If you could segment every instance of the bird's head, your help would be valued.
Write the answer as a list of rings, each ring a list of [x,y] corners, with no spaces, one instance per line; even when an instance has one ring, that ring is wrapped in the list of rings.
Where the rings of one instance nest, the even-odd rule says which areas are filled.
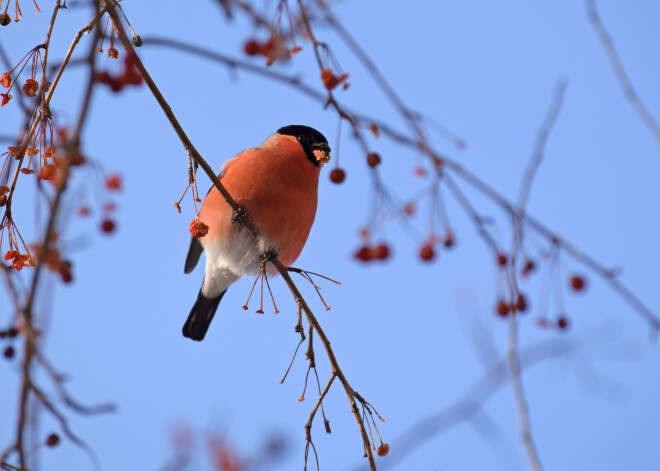
[[[316,130],[310,127],[302,125],[290,125],[278,129],[277,133],[281,135],[293,136],[301,145],[309,161],[317,167],[321,167],[330,160],[330,148],[327,140],[323,134]]]

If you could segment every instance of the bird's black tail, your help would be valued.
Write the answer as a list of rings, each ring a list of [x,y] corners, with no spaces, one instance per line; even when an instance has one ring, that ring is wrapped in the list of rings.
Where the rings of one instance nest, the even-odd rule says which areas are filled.
[[[204,338],[220,302],[226,291],[214,298],[208,298],[202,295],[201,288],[197,299],[182,330],[184,336],[196,341],[200,341]]]

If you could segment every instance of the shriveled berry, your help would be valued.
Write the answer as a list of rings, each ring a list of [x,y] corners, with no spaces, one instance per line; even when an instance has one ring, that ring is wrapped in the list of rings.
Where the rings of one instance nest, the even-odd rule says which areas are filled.
[[[435,256],[435,252],[433,248],[430,244],[425,244],[421,249],[419,253],[420,258],[425,261],[429,261],[433,260]]]
[[[581,291],[585,288],[586,284],[585,280],[582,276],[578,275],[575,275],[571,277],[570,282],[571,288],[575,291]]]
[[[378,153],[369,153],[367,156],[367,163],[369,167],[374,168],[380,164],[381,163],[381,159]]]
[[[365,245],[359,249],[358,250],[354,255],[354,259],[355,258],[363,262],[367,262],[371,260],[372,258],[372,250],[369,246]]]
[[[522,294],[518,294],[515,305],[516,311],[520,312],[524,312],[527,308],[528,307],[526,299],[524,295]]]
[[[330,179],[333,183],[338,184],[342,183],[345,179],[346,175],[346,172],[341,168],[334,168],[330,173]]]
[[[9,14],[7,13],[3,13],[1,14],[0,15],[0,25],[5,26],[9,25],[11,22],[11,18]]]
[[[143,42],[140,36],[138,35],[137,35],[132,38],[132,42],[135,47],[141,47],[143,43]]]
[[[193,219],[189,226],[189,230],[192,236],[198,238],[204,237],[208,232],[209,228],[208,225],[198,219]]]
[[[511,306],[503,300],[499,300],[496,306],[496,311],[498,315],[503,317],[507,316],[510,312],[511,308]]]
[[[390,253],[389,247],[385,244],[379,244],[371,250],[372,257],[379,260],[384,260],[388,258]]]
[[[115,227],[115,223],[111,220],[107,219],[102,222],[101,226],[101,230],[106,233],[110,233],[114,231]]]
[[[60,441],[60,439],[58,435],[54,433],[51,433],[47,438],[45,444],[46,442],[46,446],[50,447],[54,447],[58,445]]]

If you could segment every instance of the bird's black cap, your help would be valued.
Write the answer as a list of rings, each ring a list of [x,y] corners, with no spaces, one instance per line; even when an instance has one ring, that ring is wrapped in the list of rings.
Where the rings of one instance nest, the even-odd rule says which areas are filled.
[[[281,128],[276,132],[283,135],[289,135],[295,137],[301,144],[308,158],[314,165],[319,166],[319,162],[314,154],[314,150],[322,150],[329,154],[330,148],[327,140],[324,135],[315,129],[304,125],[289,125]]]

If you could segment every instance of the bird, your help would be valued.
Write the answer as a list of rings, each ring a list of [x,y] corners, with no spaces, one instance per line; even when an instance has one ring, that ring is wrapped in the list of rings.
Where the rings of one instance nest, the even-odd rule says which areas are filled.
[[[196,301],[182,329],[185,337],[198,341],[204,339],[219,304],[230,285],[242,277],[259,273],[263,254],[276,255],[285,266],[293,264],[300,254],[306,242],[316,215],[320,169],[330,160],[330,147],[325,136],[314,128],[302,125],[289,125],[280,128],[257,147],[246,149],[225,162],[218,177],[242,211],[236,214],[213,185],[202,203],[198,219],[208,226],[208,232],[201,238],[191,237],[183,273],[191,273],[196,266],[203,251],[206,255],[205,276]],[[259,230],[258,243],[239,220],[242,216],[248,218]]]

